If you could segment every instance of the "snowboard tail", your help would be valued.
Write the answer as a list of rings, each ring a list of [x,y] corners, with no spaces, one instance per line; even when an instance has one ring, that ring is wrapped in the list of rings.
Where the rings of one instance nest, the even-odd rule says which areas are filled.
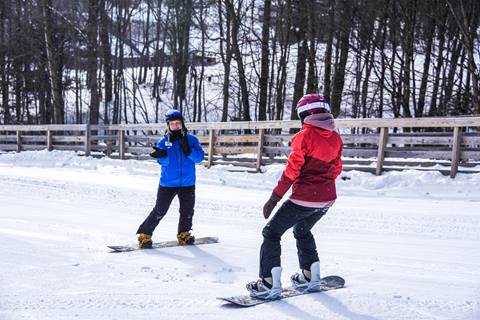
[[[296,296],[325,291],[343,288],[345,284],[345,281],[342,277],[333,275],[322,278],[320,287],[314,291],[308,291],[300,289],[296,289],[292,286],[284,288],[279,298],[274,300],[267,300],[254,297],[247,295],[243,295],[228,297],[219,297],[216,299],[235,305],[242,307],[249,307],[278,300],[284,299]]]
[[[163,248],[174,247],[181,246],[176,239],[172,241],[154,242],[151,249],[143,249],[138,246],[138,244],[126,245],[112,246],[108,246],[108,248],[112,249],[112,252],[126,252],[138,250],[147,250]],[[196,238],[194,244],[190,245],[184,245],[187,246],[193,246],[206,244],[217,243],[219,239],[216,237],[203,237],[201,238]]]

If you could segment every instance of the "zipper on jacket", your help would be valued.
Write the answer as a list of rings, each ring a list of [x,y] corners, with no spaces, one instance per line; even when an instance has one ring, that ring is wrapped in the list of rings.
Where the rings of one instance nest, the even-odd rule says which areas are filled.
[[[180,151],[179,149],[180,153],[180,187],[182,187],[182,172],[183,158],[182,160],[183,150],[181,148],[182,146],[179,141],[178,143],[180,146]]]

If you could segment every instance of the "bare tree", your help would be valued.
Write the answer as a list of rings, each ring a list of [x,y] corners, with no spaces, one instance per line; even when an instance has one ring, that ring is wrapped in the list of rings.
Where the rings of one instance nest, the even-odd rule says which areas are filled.
[[[269,34],[270,26],[271,4],[271,0],[264,0],[263,15],[262,37],[261,46],[261,73],[259,81],[259,95],[258,116],[258,120],[267,120],[266,116],[268,88],[268,81],[269,59],[269,49],[270,39]]]
[[[279,39],[280,55],[278,66],[276,86],[275,113],[275,119],[280,121],[283,117],[285,100],[286,96],[286,88],[287,70],[290,46],[289,42],[291,33],[292,23],[292,5],[291,0],[287,0],[285,4],[281,4],[279,10],[279,15],[276,28],[276,34]]]
[[[99,5],[100,15],[100,40],[102,56],[103,65],[104,83],[105,81],[104,90],[104,123],[108,124],[110,117],[109,115],[112,104],[113,98],[113,72],[110,37],[110,32],[108,14],[108,2],[105,0],[101,0]]]
[[[58,65],[58,57],[52,37],[53,33],[52,22],[54,18],[51,12],[52,4],[52,0],[42,0],[43,26],[44,37],[46,52],[48,72],[48,76],[50,84],[51,96],[53,100],[53,123],[60,124],[64,123],[64,105],[63,96],[61,90],[61,74],[58,73],[59,66]]]
[[[307,0],[297,0],[296,5],[297,15],[295,20],[298,21],[296,36],[297,46],[297,55],[295,79],[293,91],[293,97],[291,109],[291,120],[298,119],[297,113],[295,110],[298,100],[304,95],[306,74],[306,64],[308,52],[308,47],[307,32],[309,9]]]
[[[117,123],[158,120],[162,102],[166,100],[183,111],[191,121],[207,121],[218,118],[222,120],[283,119],[285,114],[296,119],[295,105],[303,93],[321,90],[330,102],[334,115],[362,117],[378,116],[411,117],[468,114],[479,113],[480,4],[479,0],[287,0],[283,1],[261,0],[90,0],[86,1],[42,0],[2,0],[0,6],[0,120],[4,123],[62,123],[66,122]],[[208,94],[215,85],[219,86],[218,94]],[[221,64],[213,69],[208,66],[216,62]],[[149,114],[150,104],[155,115]]]
[[[240,26],[241,22],[241,15],[242,1],[239,1],[236,10],[232,0],[226,0],[226,10],[230,11],[231,22],[232,24],[231,29],[232,49],[232,53],[237,65],[238,71],[238,79],[240,86],[241,99],[242,109],[242,120],[247,121],[251,121],[250,113],[249,94],[247,85],[246,74],[238,37],[239,37]]]
[[[332,55],[333,41],[334,37],[335,15],[335,0],[328,0],[328,22],[326,26],[327,30],[327,38],[325,51],[324,58],[325,59],[324,64],[324,90],[323,90],[325,98],[330,102],[331,92],[331,77]]]
[[[345,80],[345,70],[348,57],[350,36],[353,16],[353,0],[339,0],[338,16],[339,34],[337,43],[337,47],[339,51],[339,59],[335,64],[332,87],[331,103],[332,113],[337,117],[340,113],[340,108]]]
[[[460,38],[468,58],[468,69],[472,79],[472,87],[473,91],[472,102],[477,113],[480,113],[479,88],[479,80],[480,76],[474,54],[474,40],[477,36],[477,31],[479,24],[479,19],[480,5],[478,1],[472,0],[460,0],[454,5],[451,0],[447,0],[448,6],[459,29],[462,35]]]
[[[228,114],[230,91],[229,92],[230,82],[230,72],[231,68],[230,65],[232,60],[231,41],[231,11],[227,9],[227,4],[228,0],[218,0],[217,4],[218,8],[219,26],[220,39],[219,40],[220,57],[223,65],[224,70],[223,77],[223,86],[222,90],[223,96],[222,114],[221,121],[226,122],[228,118]],[[225,2],[225,11],[223,8],[223,2]],[[225,15],[225,24],[223,21]]]
[[[425,23],[424,29],[426,41],[425,46],[425,57],[421,82],[420,86],[419,93],[417,108],[415,111],[415,117],[422,117],[424,112],[428,80],[430,72],[432,53],[435,31],[436,26],[434,18],[429,17]]]
[[[8,46],[7,41],[7,34],[6,29],[11,21],[7,17],[7,7],[10,1],[2,1],[0,4],[0,63],[0,70],[1,84],[0,89],[2,93],[1,102],[2,100],[1,110],[3,114],[3,122],[6,124],[10,123],[10,117],[9,94],[9,77],[7,71],[7,50]]]
[[[174,23],[169,25],[170,37],[170,47],[173,57],[173,69],[174,85],[173,94],[175,106],[182,112],[186,101],[186,82],[187,74],[189,69],[190,57],[189,46],[190,48],[190,30],[192,19],[192,0],[183,0],[179,1],[175,1],[171,4],[173,9]]]

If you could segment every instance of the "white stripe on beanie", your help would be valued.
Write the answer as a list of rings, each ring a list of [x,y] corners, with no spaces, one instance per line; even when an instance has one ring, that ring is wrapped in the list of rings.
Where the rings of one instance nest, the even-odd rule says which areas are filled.
[[[327,110],[330,112],[331,110],[329,104],[325,102],[313,102],[315,103],[311,103],[298,107],[296,112],[300,114],[302,112],[313,109],[322,108]]]

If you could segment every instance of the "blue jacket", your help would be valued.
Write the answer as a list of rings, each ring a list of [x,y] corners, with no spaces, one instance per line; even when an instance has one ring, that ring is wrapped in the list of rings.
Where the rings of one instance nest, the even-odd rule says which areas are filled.
[[[161,170],[160,185],[166,187],[183,187],[192,186],[196,184],[195,164],[201,162],[204,158],[204,152],[197,138],[193,135],[188,133],[187,135],[189,143],[191,147],[191,153],[187,158],[182,149],[181,140],[176,140],[171,143],[168,143],[168,135],[166,135],[156,145],[158,148],[167,150],[167,156],[162,158],[158,158],[157,161],[161,166]]]

